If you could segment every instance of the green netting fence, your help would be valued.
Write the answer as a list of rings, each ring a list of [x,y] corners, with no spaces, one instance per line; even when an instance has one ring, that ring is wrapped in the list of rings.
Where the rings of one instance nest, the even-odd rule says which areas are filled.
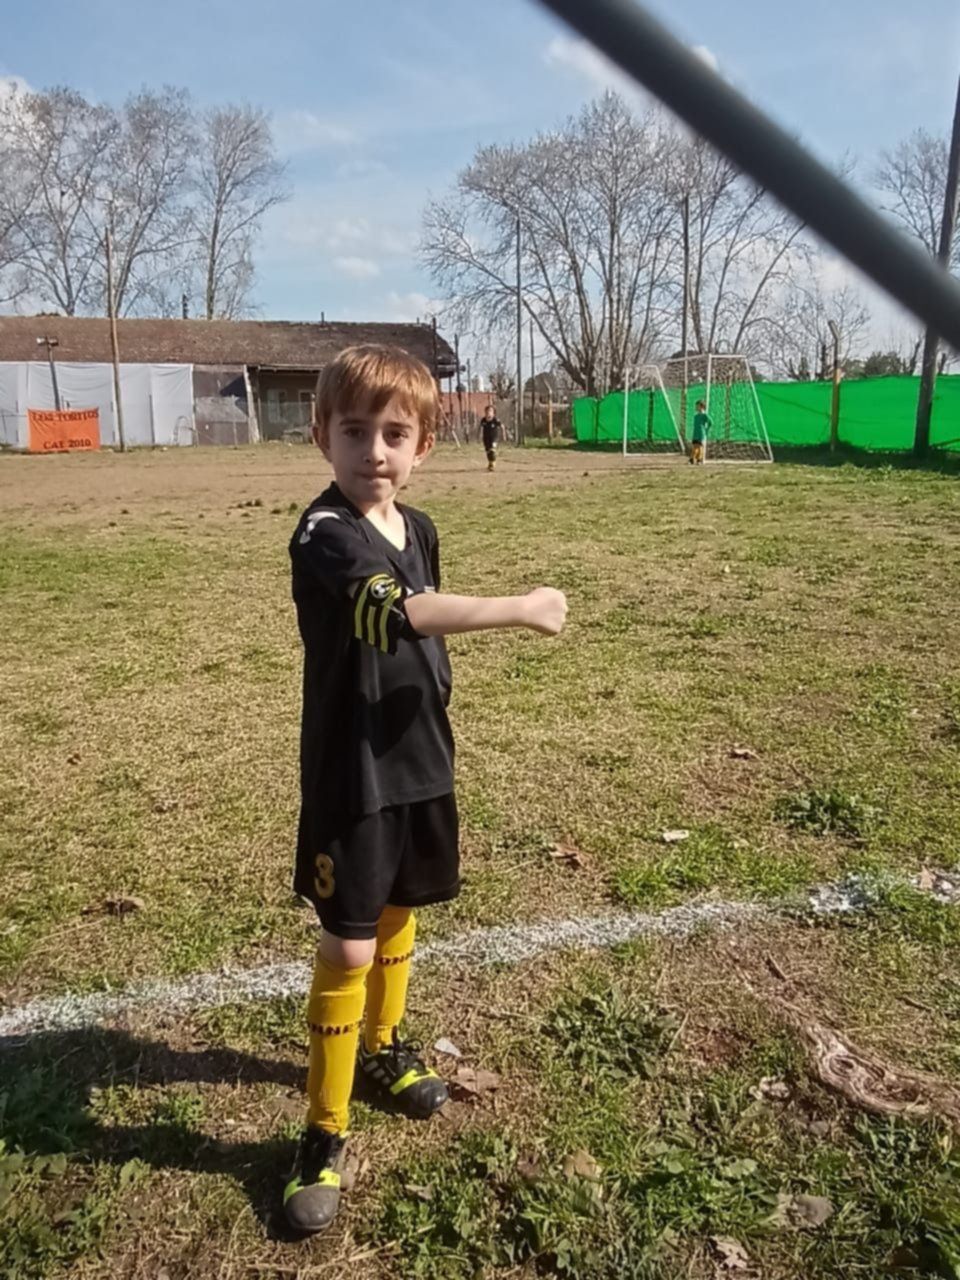
[[[841,445],[877,452],[907,452],[913,448],[919,377],[891,377],[849,381],[842,384],[839,438]],[[760,383],[755,386],[773,448],[829,446],[832,384],[828,382],[794,383]],[[621,444],[623,439],[623,392],[614,392],[600,400],[584,396],[573,402],[573,422],[578,443],[604,445]],[[960,451],[960,375],[945,375],[938,379],[931,426],[931,444],[937,448]],[[634,442],[675,440],[662,395],[655,395],[652,415],[648,392],[631,393],[629,408],[629,439]],[[687,395],[688,417],[692,418],[697,388],[691,388]]]

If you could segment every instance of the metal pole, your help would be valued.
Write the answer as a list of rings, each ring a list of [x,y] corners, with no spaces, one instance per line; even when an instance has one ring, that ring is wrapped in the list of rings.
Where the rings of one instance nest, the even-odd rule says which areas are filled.
[[[945,269],[949,267],[956,225],[960,182],[960,83],[955,110],[944,205],[937,259]],[[936,386],[940,331],[930,324],[926,331],[915,435],[914,454],[922,457],[929,449],[932,406]]]
[[[543,0],[544,4],[656,96],[805,223],[923,321],[936,327],[949,344],[960,351],[960,283],[848,188],[843,181],[805,150],[788,132],[770,120],[639,5],[628,0]]]
[[[523,398],[522,393],[522,292],[521,269],[521,220],[518,212],[516,220],[516,384],[516,442],[518,446],[523,444],[522,411]]]
[[[624,371],[624,397],[623,420],[623,444],[622,449],[624,458],[628,453],[629,403],[630,385],[630,371],[628,366]]]
[[[122,453],[126,448],[124,430],[120,383],[118,335],[114,291],[112,231],[111,227],[112,211],[107,223],[105,239],[107,274],[107,296],[112,349],[116,420],[119,448]]]
[[[831,409],[830,452],[834,454],[837,450],[839,439],[841,373],[840,364],[840,344],[841,336],[838,326],[832,319],[828,323],[833,339],[833,385]]]
[[[706,411],[709,416],[710,410],[710,403],[712,387],[713,357],[711,352],[707,356],[706,393]],[[707,458],[707,439],[705,436],[702,447],[703,451],[702,459],[705,464]]]
[[[685,194],[682,201],[683,249],[683,296],[681,346],[681,354],[685,362],[688,354],[688,336],[690,293],[690,199],[689,194]]]

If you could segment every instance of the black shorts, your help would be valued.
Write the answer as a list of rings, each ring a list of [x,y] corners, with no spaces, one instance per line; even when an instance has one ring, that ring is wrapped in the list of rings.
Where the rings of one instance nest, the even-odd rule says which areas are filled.
[[[347,939],[375,938],[379,918],[386,905],[416,907],[449,900],[459,894],[459,822],[453,793],[438,798],[389,808],[335,825],[320,849],[308,850],[301,838],[294,889],[313,904],[326,931]]]

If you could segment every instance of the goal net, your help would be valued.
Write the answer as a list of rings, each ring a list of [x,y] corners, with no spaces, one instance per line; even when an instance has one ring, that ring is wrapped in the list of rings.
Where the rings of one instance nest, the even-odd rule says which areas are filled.
[[[703,401],[710,420],[703,457],[706,462],[773,462],[773,454],[748,359],[735,355],[710,354],[675,358],[664,364],[662,371],[664,390],[680,428],[685,448],[691,442],[697,405]]]
[[[622,426],[623,454],[627,457],[659,455],[683,455],[684,447],[674,410],[666,393],[659,368],[655,365],[646,365],[635,370],[628,376],[624,391],[610,394],[605,400],[610,402],[610,412],[618,413]]]

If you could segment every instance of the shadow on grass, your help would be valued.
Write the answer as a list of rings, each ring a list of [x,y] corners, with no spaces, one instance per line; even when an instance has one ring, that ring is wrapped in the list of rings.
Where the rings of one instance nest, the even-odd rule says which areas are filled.
[[[33,1035],[27,1042],[0,1038],[0,1141],[8,1151],[22,1151],[28,1158],[64,1154],[72,1161],[123,1164],[136,1159],[149,1166],[231,1176],[239,1182],[271,1239],[292,1240],[280,1210],[280,1183],[290,1164],[293,1148],[289,1138],[280,1136],[262,1141],[216,1142],[199,1130],[203,1102],[181,1090],[157,1094],[150,1118],[143,1122],[143,1089],[176,1084],[275,1084],[281,1089],[303,1089],[303,1071],[297,1065],[218,1048],[176,1050],[159,1041],[143,1040],[119,1030],[88,1030]]]
[[[779,464],[837,468],[848,465],[867,470],[926,471],[960,476],[960,452],[934,448],[923,458],[918,458],[909,452],[887,452],[873,451],[842,445],[834,453],[826,446],[804,447],[785,446],[774,443],[773,447],[775,462]],[[622,444],[618,442],[571,442],[569,448],[580,454],[618,455],[622,453]],[[665,447],[637,454],[636,458],[671,458],[681,460],[676,448]]]
[[[782,447],[774,445],[774,455],[777,463],[834,468],[849,465],[868,470],[926,471],[952,475],[960,475],[960,453],[939,449],[931,449],[925,457],[919,458],[908,452],[887,452],[873,451],[841,445],[834,454],[827,448]]]

